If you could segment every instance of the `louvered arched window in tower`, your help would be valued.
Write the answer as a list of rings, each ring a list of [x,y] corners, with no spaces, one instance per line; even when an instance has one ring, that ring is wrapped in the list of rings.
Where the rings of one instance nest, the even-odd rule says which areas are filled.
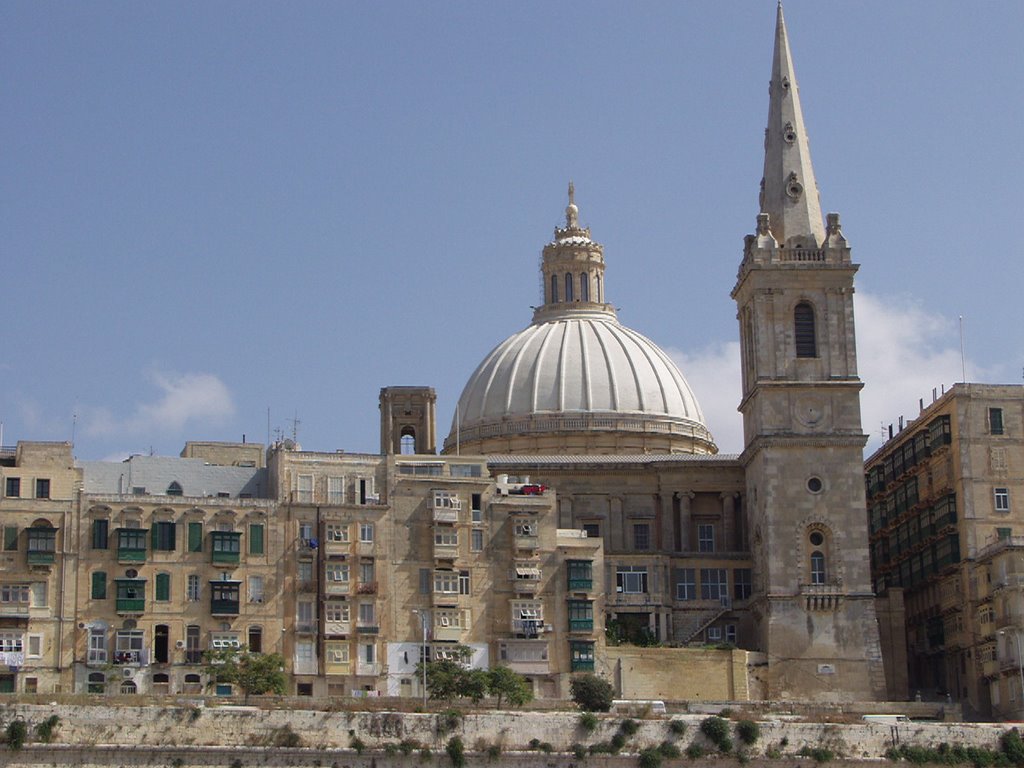
[[[794,326],[796,353],[797,358],[812,358],[817,357],[815,319],[814,310],[811,304],[807,302],[799,302],[794,309]]]

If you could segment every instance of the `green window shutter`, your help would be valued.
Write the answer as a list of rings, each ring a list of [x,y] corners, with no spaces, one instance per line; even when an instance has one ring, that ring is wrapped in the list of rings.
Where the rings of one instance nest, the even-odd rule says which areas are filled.
[[[155,599],[158,601],[170,601],[170,574],[166,573],[158,573],[156,576],[156,581],[155,586],[156,592]]]
[[[4,551],[16,551],[18,547],[18,530],[17,526],[4,526]]]
[[[93,521],[92,538],[92,549],[103,550],[108,549],[108,521],[104,519],[98,519]]]
[[[151,550],[155,552],[158,548],[158,524],[155,522],[151,524]]]
[[[202,552],[202,539],[203,527],[201,522],[188,522],[188,550],[191,552]]]
[[[249,527],[249,554],[256,555],[260,555],[264,554],[264,526],[261,524],[251,524]]]
[[[92,573],[92,587],[91,596],[93,600],[106,599],[106,573],[101,571],[96,571]]]

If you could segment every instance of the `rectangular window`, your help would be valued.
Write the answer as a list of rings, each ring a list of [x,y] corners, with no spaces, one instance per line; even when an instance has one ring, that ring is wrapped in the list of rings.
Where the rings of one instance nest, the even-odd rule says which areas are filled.
[[[328,643],[326,646],[326,655],[327,663],[332,664],[349,664],[349,648],[347,644],[343,643]]]
[[[444,570],[446,571],[434,571],[434,592],[441,594],[458,594],[459,590],[459,576],[458,572]]]
[[[1000,527],[996,529],[997,539],[1000,540],[1009,540],[1012,535],[1012,529]]]
[[[569,627],[569,631],[574,632],[584,631],[588,632],[593,630],[593,605],[591,601],[585,600],[568,600]]]
[[[187,599],[191,602],[198,602],[201,598],[201,580],[199,575],[191,574],[187,578]]]
[[[5,584],[0,587],[0,603],[18,603],[26,605],[30,602],[28,585],[9,584]]]
[[[478,493],[473,493],[471,496],[471,501],[472,523],[482,523],[482,494]]]
[[[600,538],[601,535],[600,530],[600,525],[597,523],[585,523],[582,525],[582,529],[586,534],[587,538]]]
[[[736,644],[737,640],[737,628],[735,624],[727,624],[725,630],[725,638],[728,643]]]
[[[470,572],[467,570],[463,570],[459,572],[459,594],[464,595],[470,595],[471,593]]]
[[[35,658],[39,658],[42,656],[43,636],[38,634],[30,634],[28,637],[28,643],[27,656]]]
[[[23,634],[19,632],[4,631],[0,633],[0,652],[7,653],[21,653],[23,649]]]
[[[470,547],[471,551],[478,552],[483,550],[484,531],[480,529],[472,529],[471,534]]]
[[[634,549],[640,551],[649,550],[651,545],[650,538],[650,526],[646,523],[638,523],[633,525],[634,545]]]
[[[350,607],[348,603],[334,602],[329,602],[325,604],[325,616],[327,621],[337,623],[350,621]]]
[[[592,561],[588,560],[567,560],[567,568],[568,586],[569,590],[590,590],[593,586],[593,568]]]
[[[375,563],[371,560],[360,563],[360,582],[364,584],[370,583],[375,581]]]
[[[107,574],[102,571],[96,571],[92,573],[91,582],[91,598],[97,600],[106,599],[107,595]]]
[[[434,542],[435,546],[444,547],[458,547],[458,534],[456,528],[436,528],[434,535]]]
[[[374,540],[374,524],[365,522],[359,524],[360,538],[360,543],[372,543]]]
[[[375,623],[375,607],[373,603],[360,603],[358,607],[358,621],[361,626],[373,626]]]
[[[328,504],[335,505],[339,505],[344,503],[344,477],[328,477],[327,482]]]
[[[1000,435],[1004,434],[1003,416],[1003,412],[1001,408],[989,408],[988,410],[990,434],[995,435]]]
[[[698,524],[698,552],[715,552],[715,533],[713,524]]]
[[[375,649],[375,644],[369,643],[361,646],[363,661],[370,664],[375,663],[376,656]]]
[[[296,574],[298,581],[305,583],[313,582],[313,571],[312,562],[308,561],[299,561],[296,566]]]
[[[720,642],[722,638],[722,631],[720,627],[716,627],[712,626],[707,628],[707,640],[710,642]]]
[[[264,602],[264,581],[262,576],[252,575],[248,577],[248,602],[259,604]]]
[[[630,594],[642,594],[648,591],[647,569],[646,566],[618,566],[616,574],[616,590],[619,593]]]
[[[994,503],[996,512],[1004,513],[1008,513],[1010,510],[1009,488],[994,488]]]
[[[734,586],[734,598],[738,600],[742,600],[750,598],[752,591],[752,570],[748,568],[733,570]]]
[[[347,584],[350,579],[350,566],[346,563],[328,563],[325,572],[327,580],[329,584]],[[305,580],[312,581],[310,572],[310,578]]]
[[[35,483],[36,489],[35,498],[40,499],[50,499],[50,479],[38,478]]]
[[[155,600],[165,602],[170,600],[171,584],[171,578],[169,573],[157,573],[155,580]]]
[[[249,524],[249,555],[260,555],[264,554],[264,526],[261,524]]]
[[[683,568],[677,569],[676,596],[676,600],[696,600],[696,582],[695,569],[691,568]]]
[[[17,526],[4,526],[4,551],[17,551],[18,547],[18,539],[19,531]]]
[[[298,503],[311,503],[313,500],[313,475],[299,475],[296,477],[295,500]]]
[[[48,606],[48,582],[33,582],[31,586],[30,594],[32,607],[40,608]]]
[[[89,629],[88,650],[88,655],[87,660],[89,664],[102,664],[107,662],[107,636],[104,628],[93,627]]]
[[[355,483],[355,487],[357,495],[357,503],[361,505],[378,503],[379,499],[374,493],[374,478],[358,478]]]
[[[188,552],[202,552],[203,530],[203,526],[202,522],[188,522]]]
[[[151,527],[152,531],[152,547],[153,551],[174,551],[176,547],[176,527],[175,522],[159,521],[152,523]]]
[[[30,563],[33,555],[37,555],[50,558],[47,561],[52,563],[55,550],[56,529],[52,528],[36,527],[32,527],[28,529],[28,536],[27,549],[30,559]],[[41,560],[41,562],[46,562],[47,560]]]
[[[108,547],[109,521],[105,519],[95,519],[92,524],[92,549],[97,550],[106,550]]]
[[[349,527],[347,524],[333,523],[327,523],[325,532],[327,541],[335,543],[349,543]]]
[[[727,569],[708,568],[701,569],[701,600],[719,600],[723,605],[727,605],[729,600],[728,589]]]
[[[11,498],[16,498],[20,497],[20,478],[16,477],[7,477],[5,485],[5,496]]]

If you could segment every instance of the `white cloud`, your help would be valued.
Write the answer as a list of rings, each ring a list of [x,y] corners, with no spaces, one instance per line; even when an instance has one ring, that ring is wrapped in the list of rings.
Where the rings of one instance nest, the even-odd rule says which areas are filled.
[[[881,445],[881,424],[897,423],[901,414],[908,420],[918,415],[918,399],[930,404],[932,388],[948,387],[962,378],[957,320],[928,312],[917,300],[904,296],[895,297],[877,296],[860,291],[855,294],[859,377],[866,383],[861,395],[862,425],[869,438],[866,455]],[[740,400],[740,355],[738,341],[716,342],[693,355],[673,349],[666,350],[683,371],[701,406],[721,453],[736,453],[743,449],[742,420],[736,410]],[[967,361],[973,380],[984,381],[995,373]]]
[[[160,391],[160,396],[154,402],[137,404],[131,416],[118,417],[110,409],[103,407],[83,408],[83,426],[86,432],[93,435],[120,434],[138,434],[157,431],[168,432],[180,432],[188,424],[196,422],[221,422],[234,414],[235,408],[231,394],[226,385],[215,375],[207,373],[176,374],[154,371],[148,376]]]

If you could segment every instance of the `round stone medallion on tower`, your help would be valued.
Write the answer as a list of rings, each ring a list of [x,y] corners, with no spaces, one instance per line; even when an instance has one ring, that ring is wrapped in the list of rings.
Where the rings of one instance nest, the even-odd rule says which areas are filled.
[[[572,182],[570,186],[565,227],[556,228],[553,241],[544,246],[542,261],[544,301],[535,311],[531,325],[503,341],[484,358],[463,389],[443,453],[486,454],[596,454],[679,453],[712,454],[718,452],[695,397],[677,366],[655,343],[618,322],[614,308],[605,302],[603,246],[592,240],[590,230],[579,226]]]

